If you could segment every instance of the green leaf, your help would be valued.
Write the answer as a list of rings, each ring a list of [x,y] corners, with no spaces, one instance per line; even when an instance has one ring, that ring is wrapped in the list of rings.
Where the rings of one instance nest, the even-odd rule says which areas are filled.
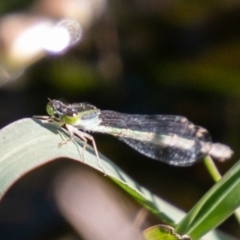
[[[190,237],[185,235],[183,236],[178,235],[173,228],[167,225],[159,224],[160,225],[156,225],[147,229],[143,232],[145,240],[191,240],[191,238]]]
[[[82,163],[83,159],[82,142],[77,139],[75,141],[71,141],[59,148],[58,144],[64,140],[60,137],[67,134],[62,128],[58,128],[51,124],[43,124],[40,120],[26,119],[22,119],[11,124],[0,130],[0,197],[1,199],[8,189],[22,176],[40,166],[54,160],[62,158],[67,158],[78,161]],[[124,172],[113,163],[102,155],[100,154],[101,161],[108,178],[112,180],[122,188],[137,201],[154,214],[163,222],[172,226],[176,225],[184,216],[184,212],[180,210],[158,197],[154,195],[127,176]],[[98,165],[96,156],[93,149],[88,146],[84,152],[84,163],[99,171],[101,171]],[[224,235],[220,237],[219,232],[213,231],[208,234],[208,239],[215,240],[224,239],[233,239]]]
[[[93,149],[89,145],[83,153],[82,146],[82,142],[77,139],[75,141],[71,141],[58,148],[58,144],[64,140],[60,137],[66,134],[63,129],[47,123],[43,124],[40,120],[22,119],[11,124],[0,130],[0,199],[11,185],[22,176],[32,170],[42,165],[59,158],[67,158],[78,161],[82,163],[84,153],[84,163],[99,171],[101,171],[98,165],[97,159]],[[131,195],[139,202],[156,215],[164,222],[171,225],[175,224],[183,217],[184,213],[169,204],[163,200],[153,195],[148,191],[139,185],[130,178],[119,168],[116,165],[100,154],[100,158],[104,169],[109,177]],[[173,215],[174,219],[169,216]]]
[[[179,224],[175,230],[179,233],[186,234],[190,235],[193,239],[198,239],[210,230],[216,227],[235,211],[240,205],[240,161],[238,161],[224,176],[219,182],[214,185],[192,209],[186,216]]]

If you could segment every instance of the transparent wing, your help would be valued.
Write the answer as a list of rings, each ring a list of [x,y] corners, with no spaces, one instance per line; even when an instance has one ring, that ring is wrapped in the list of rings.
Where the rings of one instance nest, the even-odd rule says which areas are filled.
[[[195,125],[187,120],[185,117],[168,115],[133,115],[120,113],[112,111],[101,111],[100,117],[102,121],[97,131],[114,135],[141,153],[151,158],[165,162],[172,165],[183,166],[190,165],[209,154],[212,144],[211,136],[206,129]]]

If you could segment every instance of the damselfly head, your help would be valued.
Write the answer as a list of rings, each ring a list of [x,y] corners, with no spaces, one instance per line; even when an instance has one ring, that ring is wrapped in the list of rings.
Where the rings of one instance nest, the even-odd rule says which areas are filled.
[[[68,104],[64,104],[64,103],[58,100],[50,100],[47,105],[46,108],[46,110],[48,114],[52,119],[54,121],[59,122],[57,123],[73,124],[77,121],[78,117],[78,113],[77,109]]]
[[[66,105],[61,102],[62,101],[54,100],[50,100],[46,106],[46,110],[49,116],[55,119],[55,120],[59,120],[66,114],[67,110]]]

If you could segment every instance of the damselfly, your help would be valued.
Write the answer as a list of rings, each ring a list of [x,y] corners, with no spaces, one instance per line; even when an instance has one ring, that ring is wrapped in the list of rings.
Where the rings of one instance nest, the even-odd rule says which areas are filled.
[[[49,116],[34,116],[48,122],[51,122],[61,127],[66,127],[70,134],[71,138],[75,135],[84,141],[84,150],[89,139],[91,141],[97,157],[99,165],[102,168],[94,138],[86,132],[95,132],[111,134],[126,143],[139,152],[153,159],[162,161],[171,165],[182,166],[186,166],[191,165],[208,155],[220,160],[224,160],[231,157],[233,152],[228,146],[218,143],[212,143],[211,136],[207,130],[190,122],[187,118],[181,116],[165,115],[135,115],[120,113],[113,111],[105,110],[101,110],[90,104],[86,103],[66,104],[58,100],[50,100],[46,107],[47,112]]]

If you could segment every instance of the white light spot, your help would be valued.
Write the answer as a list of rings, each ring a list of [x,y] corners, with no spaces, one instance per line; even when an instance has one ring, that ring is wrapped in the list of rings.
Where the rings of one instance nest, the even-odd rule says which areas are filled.
[[[61,52],[69,46],[70,38],[70,36],[67,30],[67,29],[56,27],[54,27],[49,33],[47,37],[45,39],[45,43],[43,43],[43,48],[48,51],[50,52],[54,52],[56,53]]]
[[[80,25],[77,21],[73,20],[67,20],[63,20],[54,25],[52,22],[46,21],[39,23],[33,25],[21,33],[18,38],[17,37],[12,47],[11,52],[13,56],[20,56],[24,59],[33,58],[45,50],[51,53],[60,53],[71,46],[77,43],[80,39],[82,34],[82,30]]]
[[[73,20],[64,20],[62,21],[61,21],[55,26],[51,29],[47,38],[44,44],[44,49],[51,53],[59,53],[63,51],[72,45],[73,45],[79,41],[81,36],[81,28],[79,23]]]
[[[37,24],[31,27],[25,31],[18,37],[14,43],[11,51],[23,57],[26,56],[32,56],[43,50],[43,42],[46,38],[46,35],[48,35],[50,24],[42,23],[41,24]]]

